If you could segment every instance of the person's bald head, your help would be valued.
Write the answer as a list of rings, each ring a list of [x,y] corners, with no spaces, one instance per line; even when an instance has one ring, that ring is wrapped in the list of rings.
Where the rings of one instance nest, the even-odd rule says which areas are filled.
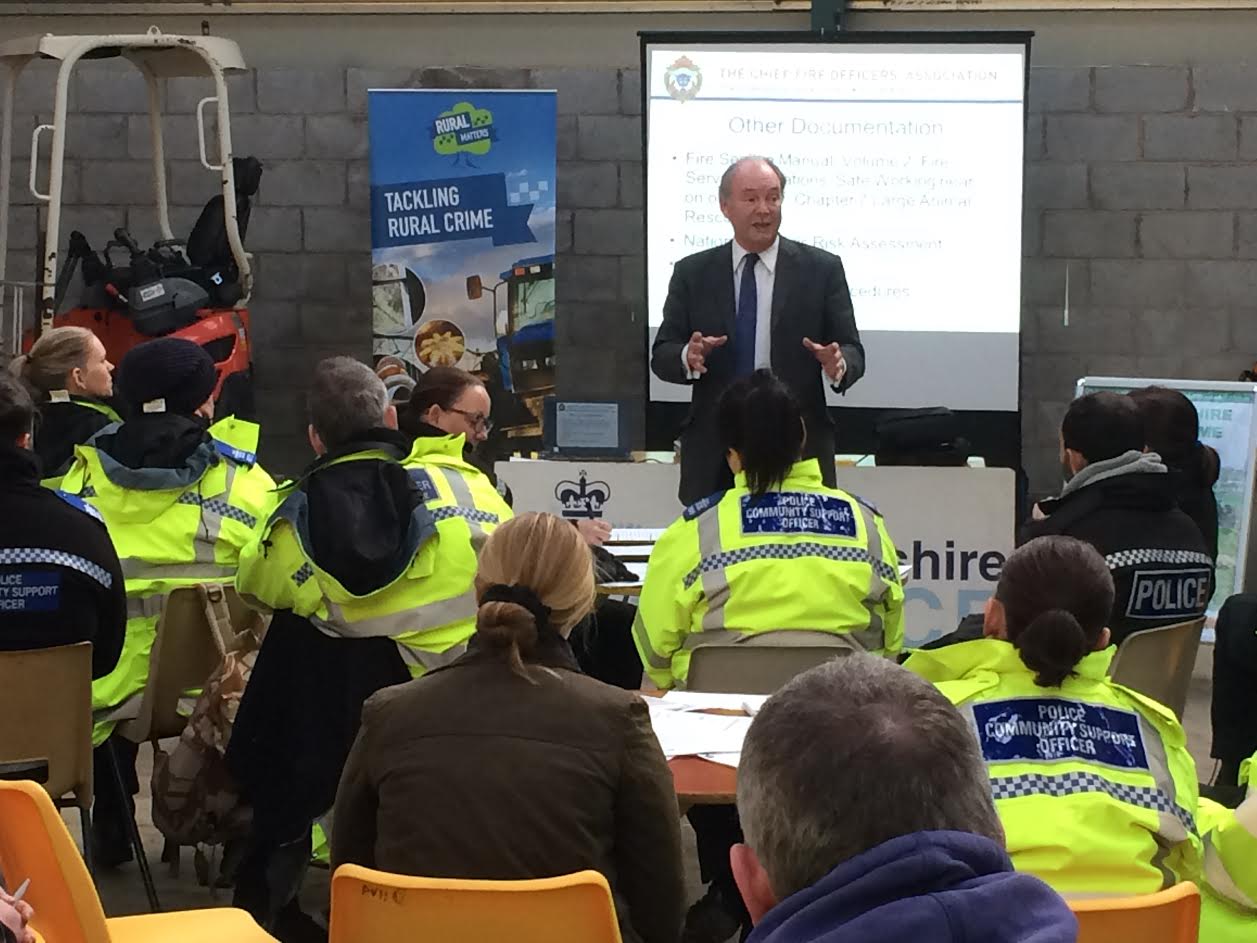
[[[784,174],[768,157],[748,156],[735,161],[723,174],[719,186],[720,209],[733,227],[735,240],[748,252],[761,253],[770,247],[777,238],[781,220],[781,207],[786,181]]]

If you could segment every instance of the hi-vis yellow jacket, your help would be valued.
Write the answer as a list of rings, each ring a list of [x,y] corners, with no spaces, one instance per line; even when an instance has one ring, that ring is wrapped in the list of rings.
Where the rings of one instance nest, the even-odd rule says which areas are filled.
[[[209,441],[196,448],[180,468],[130,468],[114,460],[108,453],[108,435],[120,426],[105,427],[91,443],[77,448],[75,462],[62,482],[62,490],[81,497],[101,514],[120,558],[127,591],[128,618],[123,651],[113,672],[93,682],[94,743],[104,742],[118,720],[133,716],[148,678],[150,656],[158,622],[168,594],[177,587],[205,583],[229,584],[234,580],[241,550],[251,541],[255,527],[269,514],[273,501],[274,480],[255,462],[259,427],[231,417],[209,427]]]
[[[1243,763],[1239,782],[1248,784],[1247,797],[1237,810],[1230,810],[1202,797],[1198,817],[1204,837],[1204,868],[1205,892],[1202,898],[1201,928],[1199,938],[1204,943],[1251,943],[1257,939],[1257,754]]]
[[[1196,770],[1181,726],[1169,708],[1112,682],[1106,675],[1115,647],[1087,655],[1059,688],[1039,687],[1012,643],[986,638],[913,654],[904,666],[933,682],[971,721],[988,766],[996,806],[1006,831],[1008,852],[1016,869],[1039,876],[1064,896],[1119,896],[1151,893],[1199,876],[1202,847],[1195,819],[1198,796]]]
[[[404,547],[399,547],[399,571],[381,574],[375,589],[355,595],[312,554],[304,481],[316,475],[337,474],[351,463],[397,462],[399,457],[383,448],[352,453],[317,466],[300,481],[286,483],[280,490],[280,504],[242,557],[236,588],[249,603],[265,611],[289,610],[329,635],[354,638],[386,637],[393,639],[412,674],[416,676],[461,656],[474,629],[477,608],[473,583],[479,547],[496,526],[512,514],[487,477],[462,459],[463,437],[420,438],[401,462],[423,500],[413,508]],[[344,522],[344,540],[355,540],[353,520]]]
[[[695,503],[661,535],[651,555],[633,631],[634,639],[649,676],[660,688],[685,687],[691,651],[700,645],[779,630],[809,630],[844,636],[861,648],[875,654],[895,654],[903,644],[903,589],[899,580],[897,553],[880,513],[850,494],[824,486],[817,460],[795,463],[781,487],[757,498],[749,493],[743,473],[736,476],[733,488]]]
[[[1257,801],[1251,797],[1237,813],[1198,797],[1196,770],[1181,726],[1169,708],[1111,681],[1107,675],[1115,647],[1087,655],[1059,688],[1040,688],[1010,642],[982,638],[936,650],[915,652],[904,666],[936,684],[971,720],[985,757],[1010,856],[1016,869],[1037,875],[1065,897],[1127,896],[1155,892],[1181,881],[1194,881],[1202,891],[1200,943],[1238,943],[1257,940]]]

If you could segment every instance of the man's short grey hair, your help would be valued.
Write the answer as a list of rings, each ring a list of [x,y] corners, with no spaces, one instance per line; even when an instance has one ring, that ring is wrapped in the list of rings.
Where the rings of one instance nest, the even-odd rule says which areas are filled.
[[[766,163],[775,173],[779,180],[783,196],[786,186],[787,178],[773,160],[765,156],[751,155],[740,158],[732,163],[724,172],[720,180],[718,193],[720,200],[727,200],[731,192],[731,183],[733,175],[739,167],[747,163],[760,162]]]
[[[308,397],[308,409],[311,423],[327,450],[335,449],[374,428],[381,426],[388,403],[388,394],[382,381],[369,367],[351,358],[342,356],[324,359],[317,365]]]
[[[738,772],[737,805],[745,838],[767,873],[772,889],[780,900],[814,884],[838,865],[893,838],[926,830],[964,831],[988,837],[1003,846],[1004,836],[991,796],[987,769],[970,726],[955,707],[931,684],[885,659],[858,653],[838,658],[797,677],[768,700],[753,721],[744,744]]]

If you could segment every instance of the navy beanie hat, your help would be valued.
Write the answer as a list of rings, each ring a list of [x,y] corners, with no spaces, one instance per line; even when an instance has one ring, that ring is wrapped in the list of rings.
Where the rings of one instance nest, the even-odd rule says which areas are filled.
[[[134,413],[151,412],[167,412],[190,416],[210,398],[217,384],[217,371],[212,358],[202,347],[188,340],[168,337],[144,342],[125,354],[118,367],[118,385],[120,394]],[[155,401],[164,401],[164,405],[158,409]],[[145,410],[146,404],[154,404]]]

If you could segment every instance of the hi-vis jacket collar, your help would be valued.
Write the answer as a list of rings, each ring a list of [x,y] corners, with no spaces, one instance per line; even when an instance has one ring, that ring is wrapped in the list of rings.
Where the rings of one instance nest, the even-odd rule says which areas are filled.
[[[225,458],[239,465],[251,467],[256,461],[257,425],[229,418],[208,428],[209,440],[198,446],[189,456],[182,468],[129,468],[94,446],[95,440],[115,434],[123,423],[115,422],[100,429],[86,445],[94,449],[102,470],[110,482],[118,487],[141,491],[161,491],[187,488],[202,478],[208,470]],[[235,445],[230,439],[238,440]]]
[[[815,488],[825,488],[818,459],[808,459],[797,462],[792,466],[780,487],[774,490],[789,491],[794,487]],[[734,477],[734,489],[747,489],[747,480],[744,472],[737,472]]]
[[[921,650],[911,653],[911,670],[930,681],[937,682],[965,679],[984,673],[996,675],[1030,671],[1023,662],[1015,646],[1007,641],[995,638],[982,638],[931,650]],[[1078,680],[1098,682],[1107,678],[1109,666],[1116,652],[1116,646],[1110,646],[1105,649],[1088,654],[1075,666],[1074,673]]]
[[[404,464],[420,460],[451,459],[466,467],[474,467],[464,459],[465,435],[460,433],[455,435],[437,436],[420,436],[415,439],[412,449],[402,460]]]
[[[309,532],[308,499],[306,491],[298,486],[299,482],[288,482],[281,491],[288,492],[267,523],[263,535],[264,540],[279,521],[287,521],[293,529],[301,552],[309,565],[327,578],[339,583],[333,576],[322,569],[312,555],[312,543]],[[397,573],[388,574],[376,592],[383,592],[407,572],[420,548],[437,533],[436,519],[424,503],[418,503],[412,511],[403,547],[398,556],[402,566]],[[301,481],[330,467],[350,461],[381,460],[380,452],[370,451],[340,457],[326,465],[308,470]]]

